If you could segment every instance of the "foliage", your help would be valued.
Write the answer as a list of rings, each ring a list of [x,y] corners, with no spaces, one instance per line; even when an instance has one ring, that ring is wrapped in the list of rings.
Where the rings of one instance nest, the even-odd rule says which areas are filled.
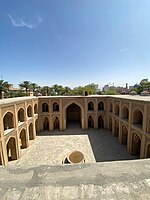
[[[0,81],[0,99],[2,99],[2,93],[4,92],[8,92],[9,90],[10,85],[7,81],[1,80]]]
[[[20,83],[19,82],[19,86],[21,89],[25,88],[26,94],[27,96],[27,92],[31,89],[31,82],[29,81],[24,81]]]
[[[114,89],[110,89],[106,91],[105,90],[104,95],[117,95],[118,94],[116,90]]]

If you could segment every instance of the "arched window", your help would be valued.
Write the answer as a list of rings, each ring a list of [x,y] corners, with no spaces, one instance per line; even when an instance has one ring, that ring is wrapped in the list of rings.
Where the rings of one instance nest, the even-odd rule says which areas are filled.
[[[92,116],[89,116],[88,121],[88,128],[94,128],[94,122]]]
[[[7,145],[7,151],[8,161],[16,160],[17,158],[16,142],[16,139],[13,137],[11,137],[8,142]]]
[[[119,116],[119,105],[117,103],[115,106],[115,115]]]
[[[18,122],[22,122],[25,121],[24,113],[24,109],[20,108],[18,111]]]
[[[143,122],[143,116],[142,112],[138,109],[136,109],[133,113],[133,124],[139,127],[140,128],[142,128]]]
[[[94,109],[94,104],[91,100],[88,104],[88,111],[93,111]]]
[[[98,110],[104,110],[104,102],[100,101],[98,105]]]
[[[124,105],[122,115],[123,119],[128,120],[129,116],[129,111],[127,107],[125,106]]]
[[[13,114],[11,112],[7,112],[4,117],[3,119],[3,123],[4,129],[5,130],[9,129],[14,128],[14,123]]]
[[[99,129],[104,128],[104,121],[102,116],[100,115],[98,118],[98,127]]]
[[[59,112],[59,104],[55,102],[53,105],[53,111],[56,112],[54,111]]]
[[[57,116],[54,120],[54,130],[59,130],[59,120]]]
[[[49,131],[49,120],[46,116],[43,120],[43,130],[46,131],[46,130]]]
[[[27,109],[27,115],[28,117],[32,117],[32,107],[29,105]]]
[[[49,112],[49,108],[47,103],[43,103],[42,106],[42,112]]]
[[[34,114],[37,114],[38,112],[38,107],[36,103],[34,106]]]

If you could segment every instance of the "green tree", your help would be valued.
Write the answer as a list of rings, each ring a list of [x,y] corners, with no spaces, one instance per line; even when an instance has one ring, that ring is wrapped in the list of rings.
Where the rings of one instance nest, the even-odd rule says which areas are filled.
[[[7,81],[1,80],[0,81],[0,99],[4,98],[3,97],[2,93],[4,92],[8,92],[9,90],[10,85]]]
[[[39,86],[35,83],[31,83],[30,86],[32,90],[34,95],[35,95],[36,88],[37,90]]]
[[[27,97],[27,92],[30,90],[31,86],[31,82],[29,81],[24,81],[18,84],[21,89],[25,88],[26,94]]]

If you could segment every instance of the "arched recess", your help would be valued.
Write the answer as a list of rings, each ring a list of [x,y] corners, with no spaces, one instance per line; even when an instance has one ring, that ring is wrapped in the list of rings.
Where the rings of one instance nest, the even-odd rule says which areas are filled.
[[[25,120],[25,115],[23,107],[22,109],[21,107],[18,111],[18,122],[24,122]]]
[[[16,139],[14,137],[10,137],[8,141],[6,147],[7,145],[7,153],[8,161],[16,160],[17,158],[17,154],[16,143]]]
[[[137,109],[133,111],[133,124],[137,126],[142,129],[143,121],[143,116],[142,112],[138,109]]]
[[[88,104],[88,111],[93,111],[94,109],[94,104],[91,100]]]
[[[14,117],[12,113],[10,112],[8,112],[4,115],[3,120],[4,131],[9,129],[14,128]]]
[[[54,130],[59,130],[60,124],[59,126],[59,121],[58,117],[55,117],[53,121],[53,126]]]
[[[34,114],[37,114],[38,112],[38,107],[36,103],[34,106]]]
[[[131,154],[134,155],[139,155],[140,157],[141,143],[141,139],[137,133],[132,133],[132,139]]]
[[[128,121],[129,115],[129,110],[127,106],[123,106],[122,113],[122,118]]]
[[[49,118],[48,117],[44,117],[43,120],[43,131],[49,131]]]
[[[119,116],[119,105],[117,104],[115,104],[115,115]]]
[[[56,101],[54,104],[53,102],[53,112],[59,112],[59,105]]]
[[[150,158],[150,143],[149,145],[148,143],[147,148],[146,158]]]
[[[94,121],[91,115],[88,117],[88,128],[94,128]]]
[[[113,118],[109,117],[109,130],[112,131],[112,119]]]
[[[30,104],[27,109],[27,115],[28,117],[32,117],[32,108]]]
[[[49,112],[49,107],[47,103],[43,103],[42,106],[42,112]]]
[[[122,127],[121,143],[121,144],[126,145],[127,145],[128,135],[128,130],[124,124]]]
[[[34,138],[34,134],[33,123],[30,123],[29,128],[29,140],[33,140]]]
[[[119,121],[117,120],[115,120],[115,127],[114,131],[115,129],[114,136],[117,137],[118,137],[119,133]]]
[[[109,112],[113,113],[112,112],[113,110],[113,106],[111,102],[109,104]]]
[[[104,129],[104,117],[101,115],[99,115],[98,120],[98,128],[100,129]]]
[[[27,148],[27,143],[26,130],[24,129],[22,129],[20,133],[20,143],[21,141],[20,145],[21,149]]]
[[[38,132],[38,119],[36,119],[35,124],[35,129],[37,135]]]
[[[101,101],[98,103],[98,109],[99,111],[104,110],[104,103],[105,102]]]

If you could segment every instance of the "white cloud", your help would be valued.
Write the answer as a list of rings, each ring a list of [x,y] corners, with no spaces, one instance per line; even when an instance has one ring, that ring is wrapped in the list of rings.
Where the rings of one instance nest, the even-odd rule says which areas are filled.
[[[135,48],[136,47],[128,47],[130,48],[125,48],[120,50],[120,52],[123,52],[131,50]]]
[[[30,23],[25,22],[23,19],[17,19],[17,20],[12,17],[11,15],[7,15],[11,21],[13,26],[16,27],[25,27],[30,29],[35,28],[36,28],[36,25],[34,25]]]

